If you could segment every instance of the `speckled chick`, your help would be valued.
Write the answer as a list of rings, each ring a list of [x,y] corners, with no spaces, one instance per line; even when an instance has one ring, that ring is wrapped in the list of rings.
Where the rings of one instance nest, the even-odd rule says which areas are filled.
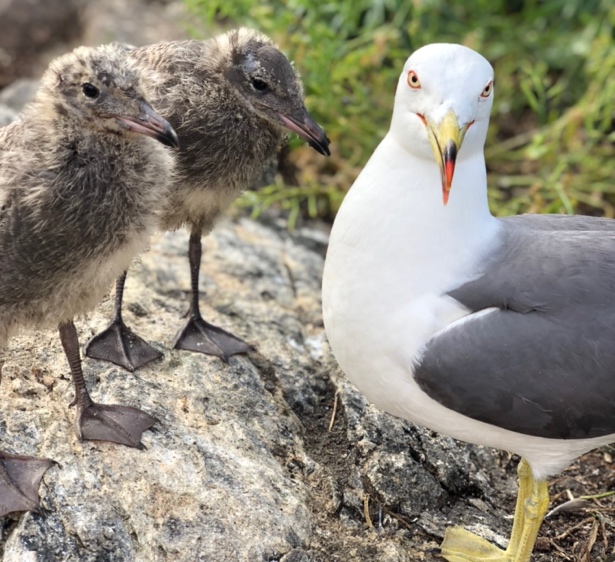
[[[304,105],[302,82],[289,61],[267,37],[252,30],[241,28],[206,41],[188,41],[161,43],[131,50],[131,55],[142,67],[155,70],[153,107],[171,123],[178,133],[181,143],[176,180],[164,205],[160,225],[162,230],[173,230],[184,226],[190,229],[189,253],[192,282],[192,297],[188,322],[175,338],[174,347],[216,355],[224,359],[235,353],[248,352],[252,347],[227,332],[204,321],[201,316],[198,303],[198,282],[201,257],[201,237],[209,232],[230,203],[257,179],[267,161],[272,159],[288,131],[295,132],[323,155],[329,155],[329,142],[324,132],[311,118]],[[117,284],[115,319],[111,325],[88,344],[87,355],[111,361],[132,371],[160,354],[126,327],[121,319],[121,302],[124,277]]]
[[[39,91],[19,121],[0,129],[0,350],[11,336],[20,330],[57,325],[75,383],[78,433],[81,438],[105,440],[140,448],[141,433],[155,422],[154,418],[134,407],[98,405],[91,400],[83,379],[74,317],[93,308],[102,298],[114,278],[124,271],[133,257],[145,248],[158,220],[156,213],[172,180],[173,156],[162,144],[177,147],[178,139],[171,126],[150,108],[143,85],[143,70],[127,59],[124,49],[107,46],[94,49],[80,48],[53,61],[43,77]],[[38,503],[38,483],[50,461],[0,453],[0,516],[9,511],[33,509]]]

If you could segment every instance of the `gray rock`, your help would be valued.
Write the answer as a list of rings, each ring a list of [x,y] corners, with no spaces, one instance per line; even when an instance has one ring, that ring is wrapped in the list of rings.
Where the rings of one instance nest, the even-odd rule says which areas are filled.
[[[199,19],[188,13],[185,2],[178,0],[161,1],[155,0],[86,0],[86,6],[83,12],[84,28],[82,40],[85,44],[92,45],[116,41],[138,46],[161,41],[181,40],[188,38],[187,27],[202,35],[202,29]]]
[[[4,127],[12,122],[17,119],[18,115],[15,111],[8,107],[4,105],[0,104],[0,127]]]
[[[25,105],[31,101],[39,87],[40,81],[41,80],[24,78],[15,81],[4,89],[0,91],[0,103],[18,113],[22,111]]]
[[[69,50],[71,44],[82,32],[81,10],[86,0],[1,0],[0,5],[0,88],[12,82],[15,78],[36,75],[46,66],[49,58],[58,52],[54,49]],[[44,57],[42,53],[49,53],[49,57]]]
[[[312,558],[310,557],[309,553],[302,549],[298,549],[292,551],[280,559],[280,562],[311,562]]]
[[[2,561],[130,561],[347,562],[365,560],[384,562],[436,561],[436,547],[450,521],[478,529],[493,529],[495,541],[505,540],[515,484],[495,453],[455,443],[375,410],[339,373],[324,337],[320,308],[320,278],[323,260],[319,252],[295,240],[314,239],[308,231],[296,236],[242,218],[237,222],[224,221],[205,242],[202,282],[202,304],[209,319],[254,344],[258,350],[248,357],[233,357],[228,365],[215,358],[168,349],[175,332],[181,326],[189,280],[185,232],[159,235],[129,278],[125,295],[130,325],[165,353],[165,358],[132,374],[87,359],[84,371],[95,401],[136,405],[157,417],[160,423],[144,434],[145,452],[108,443],[78,442],[73,428],[72,389],[65,359],[55,332],[26,334],[11,341],[0,391],[0,446],[12,452],[49,457],[60,463],[46,473],[41,487],[42,511],[0,519]],[[82,344],[104,326],[112,306],[110,297],[91,316],[78,322]],[[337,409],[329,432],[336,392]]]

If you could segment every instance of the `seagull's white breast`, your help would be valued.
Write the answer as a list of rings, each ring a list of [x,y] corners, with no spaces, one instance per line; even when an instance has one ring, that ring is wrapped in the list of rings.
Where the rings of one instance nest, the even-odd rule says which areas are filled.
[[[443,205],[438,170],[434,163],[414,157],[387,135],[349,192],[336,219],[331,236],[323,280],[323,310],[326,332],[335,356],[346,375],[368,399],[381,409],[429,427],[435,427],[429,412],[425,412],[425,396],[413,380],[413,367],[426,343],[437,333],[469,314],[468,310],[446,293],[480,274],[479,260],[497,240],[497,224],[484,204],[473,200],[472,187],[474,183],[484,190],[484,162],[459,162],[456,177],[464,178],[463,183],[454,183],[448,207]]]

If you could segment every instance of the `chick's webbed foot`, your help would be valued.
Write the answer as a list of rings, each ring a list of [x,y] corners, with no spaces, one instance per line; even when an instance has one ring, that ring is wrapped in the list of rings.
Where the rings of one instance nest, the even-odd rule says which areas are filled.
[[[205,321],[201,317],[191,315],[184,327],[179,331],[174,340],[173,345],[174,349],[181,349],[216,356],[227,362],[230,356],[241,353],[248,353],[253,349],[250,345],[224,330]]]
[[[91,358],[111,362],[131,372],[152,361],[163,357],[162,353],[153,347],[127,327],[121,320],[114,320],[106,329],[92,338],[88,343],[85,350],[85,355]]]
[[[12,512],[37,510],[40,503],[38,492],[40,482],[46,471],[55,463],[48,459],[24,456],[13,455],[0,451],[0,517]]]
[[[141,442],[142,433],[157,423],[157,419],[135,407],[119,405],[107,405],[91,402],[82,406],[77,402],[78,411],[77,420],[77,430],[79,437],[83,440],[95,440],[108,441],[140,449],[146,448]]]

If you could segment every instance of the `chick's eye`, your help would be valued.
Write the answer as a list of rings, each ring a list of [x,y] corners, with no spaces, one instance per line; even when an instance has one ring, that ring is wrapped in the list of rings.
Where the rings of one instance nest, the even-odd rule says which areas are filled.
[[[82,86],[82,90],[85,95],[90,98],[96,98],[99,96],[100,92],[98,88],[93,85],[89,83],[84,83]]]
[[[263,92],[269,89],[269,88],[266,82],[262,80],[257,78],[253,78],[252,81],[252,85],[254,89],[258,91]]]
[[[419,79],[418,76],[415,71],[411,70],[408,74],[407,78],[407,82],[411,89],[419,89],[421,88],[421,84]]]
[[[482,98],[488,98],[490,95],[493,89],[493,81],[490,81],[485,87],[482,92],[481,95]]]

